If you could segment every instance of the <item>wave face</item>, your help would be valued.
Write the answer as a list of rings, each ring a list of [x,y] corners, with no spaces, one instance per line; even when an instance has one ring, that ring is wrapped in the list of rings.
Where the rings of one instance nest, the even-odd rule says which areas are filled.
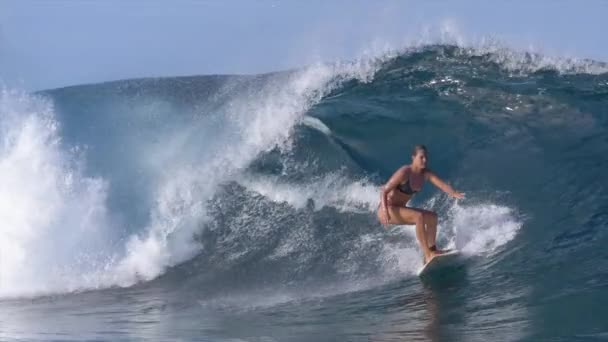
[[[608,78],[601,64],[551,63],[528,55],[436,45],[354,62],[312,66],[301,70],[251,76],[208,76],[131,80],[65,88],[30,94],[4,89],[0,97],[0,172],[1,268],[0,297],[23,297],[134,285],[176,291],[208,308],[247,307],[262,308],[377,289],[414,276],[422,262],[411,226],[385,231],[375,218],[379,187],[401,164],[408,163],[411,146],[421,142],[429,147],[430,167],[468,196],[456,203],[428,184],[412,204],[439,212],[439,244],[463,250],[471,265],[468,276],[471,288],[481,287],[467,302],[489,316],[498,309],[500,318],[486,321],[476,316],[460,334],[466,339],[482,338],[489,328],[508,340],[518,336],[558,336],[570,333],[597,333],[593,321],[569,323],[570,331],[538,331],[529,323],[539,318],[559,320],[535,311],[565,309],[571,301],[592,299],[607,284],[608,264],[601,242],[607,242],[608,207],[606,174],[608,170]],[[484,298],[494,298],[496,305],[484,304]],[[510,330],[497,322],[511,322]]]

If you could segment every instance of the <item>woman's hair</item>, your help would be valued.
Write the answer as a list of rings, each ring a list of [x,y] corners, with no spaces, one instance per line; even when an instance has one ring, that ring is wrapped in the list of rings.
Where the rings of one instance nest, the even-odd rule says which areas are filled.
[[[427,149],[425,145],[421,144],[416,144],[413,149],[412,152],[412,156],[416,156],[418,152],[422,151],[426,153],[427,153]]]

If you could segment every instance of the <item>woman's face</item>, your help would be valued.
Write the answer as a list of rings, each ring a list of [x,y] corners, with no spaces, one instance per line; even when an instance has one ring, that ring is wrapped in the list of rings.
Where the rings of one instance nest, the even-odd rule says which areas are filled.
[[[416,154],[412,156],[412,164],[416,166],[421,169],[426,168],[427,160],[427,156],[425,151],[421,150],[418,150]]]

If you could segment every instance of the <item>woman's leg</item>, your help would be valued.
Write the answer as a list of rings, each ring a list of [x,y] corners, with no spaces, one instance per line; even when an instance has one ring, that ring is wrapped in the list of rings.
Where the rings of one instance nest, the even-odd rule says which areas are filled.
[[[437,224],[438,220],[437,215],[434,211],[423,210],[424,222],[426,227],[427,241],[429,247],[435,246],[436,242],[437,230]]]
[[[425,257],[425,262],[428,262],[436,253],[430,250],[428,241],[427,240],[427,234],[425,230],[425,224],[424,220],[425,216],[423,211],[411,208],[391,206],[388,207],[390,220],[389,221],[390,224],[403,224],[416,225],[416,236]],[[385,222],[385,212],[379,208],[378,213],[378,217],[381,223]]]

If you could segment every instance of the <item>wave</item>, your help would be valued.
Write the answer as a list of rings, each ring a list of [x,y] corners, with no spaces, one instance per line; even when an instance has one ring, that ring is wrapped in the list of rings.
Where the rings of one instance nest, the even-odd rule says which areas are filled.
[[[161,277],[160,283],[176,278],[210,294],[247,284],[263,292],[265,284],[303,284],[312,280],[328,285],[356,280],[363,285],[350,287],[352,291],[415,273],[422,263],[411,227],[383,230],[375,218],[379,186],[399,164],[407,163],[409,146],[422,142],[431,147],[432,168],[467,192],[467,200],[457,203],[425,190],[413,203],[440,213],[440,244],[460,248],[472,258],[493,258],[521,236],[527,218],[540,214],[527,188],[542,188],[550,176],[539,172],[560,165],[567,168],[582,148],[576,143],[585,138],[595,152],[604,150],[605,119],[599,114],[607,95],[608,80],[604,63],[555,59],[497,48],[439,45],[416,46],[348,62],[316,65],[297,70],[252,76],[208,76],[131,80],[64,88],[33,94],[4,89],[0,99],[0,177],[5,185],[0,190],[1,297],[61,293],[135,284]],[[600,163],[587,169],[590,175],[603,167]],[[525,172],[514,164],[535,170]]]

